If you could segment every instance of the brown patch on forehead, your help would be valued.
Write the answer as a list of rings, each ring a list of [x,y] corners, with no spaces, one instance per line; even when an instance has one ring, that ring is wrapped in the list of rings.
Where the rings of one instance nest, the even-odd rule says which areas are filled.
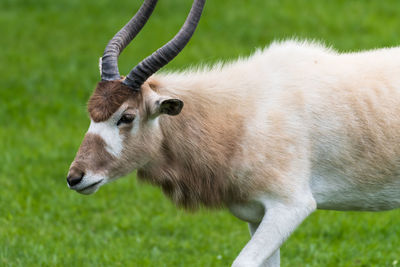
[[[135,91],[131,88],[125,85],[120,81],[102,81],[98,83],[98,84],[94,92],[88,102],[88,111],[93,121],[98,122],[105,121],[109,119],[111,115],[117,111],[120,106],[126,101],[130,99],[134,100],[139,101],[140,92]]]

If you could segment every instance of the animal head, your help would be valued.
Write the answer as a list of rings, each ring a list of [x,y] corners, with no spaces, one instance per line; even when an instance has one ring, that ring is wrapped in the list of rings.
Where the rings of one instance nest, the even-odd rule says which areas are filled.
[[[151,159],[157,157],[156,153],[160,149],[162,136],[158,121],[159,115],[178,115],[183,107],[183,102],[178,99],[158,93],[157,84],[153,83],[149,77],[173,59],[187,44],[194,32],[200,19],[205,0],[195,0],[187,19],[179,32],[172,40],[134,67],[125,78],[120,76],[117,62],[119,55],[138,33],[147,21],[155,7],[157,0],[145,0],[138,12],[113,38],[107,45],[100,63],[101,79],[88,102],[88,111],[91,119],[91,123],[68,173],[67,182],[70,188],[84,194],[94,193],[99,187],[144,165]]]

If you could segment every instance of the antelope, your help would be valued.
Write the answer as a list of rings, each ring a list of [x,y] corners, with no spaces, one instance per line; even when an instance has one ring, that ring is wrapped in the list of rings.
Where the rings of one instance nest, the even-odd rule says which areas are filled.
[[[139,179],[161,187],[162,191],[179,207],[194,210],[199,207],[226,208],[235,216],[248,223],[251,238],[231,266],[280,266],[280,246],[308,215],[317,209],[371,211],[391,210],[400,207],[400,48],[388,48],[364,52],[340,53],[313,42],[288,41],[277,42],[245,59],[208,68],[187,70],[183,72],[158,74],[156,72],[177,56],[189,41],[198,25],[206,0],[194,0],[191,10],[182,28],[172,40],[134,67],[126,77],[120,76],[117,63],[119,55],[144,26],[155,8],[157,0],[145,0],[138,12],[108,43],[101,60],[101,79],[88,102],[91,123],[68,173],[67,182],[70,188],[82,194],[93,194],[103,185],[135,170]]]

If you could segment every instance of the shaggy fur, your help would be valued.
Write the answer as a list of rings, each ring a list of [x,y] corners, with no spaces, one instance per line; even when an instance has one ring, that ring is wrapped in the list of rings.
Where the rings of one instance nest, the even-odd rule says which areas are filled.
[[[400,48],[383,49],[357,53],[340,54],[317,44],[289,41],[282,43],[276,43],[246,59],[208,69],[189,71],[181,73],[153,75],[142,87],[140,92],[132,91],[119,81],[99,83],[88,105],[92,122],[87,135],[72,165],[70,173],[85,173],[80,184],[75,184],[70,188],[85,194],[93,193],[103,184],[137,169],[140,179],[157,185],[178,205],[192,210],[203,205],[209,207],[228,207],[234,215],[248,222],[253,235],[232,266],[279,266],[279,247],[300,223],[317,208],[340,210],[386,210],[400,207]],[[117,124],[125,113],[136,117],[132,122]]]
[[[317,44],[290,41],[282,44],[272,44],[267,50],[256,52],[252,57],[228,64],[215,66],[209,70],[189,71],[177,74],[154,75],[142,88],[142,92],[133,91],[118,81],[100,82],[89,101],[88,108],[92,120],[96,122],[105,121],[125,102],[131,102],[134,107],[139,109],[143,126],[150,118],[151,103],[147,103],[149,91],[161,95],[181,99],[186,105],[179,116],[173,117],[162,115],[159,121],[161,133],[144,131],[146,135],[155,134],[151,144],[148,137],[136,138],[142,142],[134,145],[130,142],[132,149],[143,152],[146,158],[146,148],[154,157],[144,166],[140,166],[139,177],[157,185],[180,206],[193,208],[199,205],[222,206],[232,202],[242,202],[261,192],[278,192],[283,196],[297,185],[295,181],[287,180],[286,175],[295,166],[310,170],[332,169],[340,175],[353,177],[353,183],[361,185],[382,182],[397,176],[397,160],[400,150],[395,141],[400,137],[398,116],[393,114],[400,114],[397,76],[392,73],[400,73],[400,65],[391,58],[400,56],[399,49],[390,49],[340,55]],[[336,146],[343,149],[333,154],[325,154],[326,149],[336,151]]]

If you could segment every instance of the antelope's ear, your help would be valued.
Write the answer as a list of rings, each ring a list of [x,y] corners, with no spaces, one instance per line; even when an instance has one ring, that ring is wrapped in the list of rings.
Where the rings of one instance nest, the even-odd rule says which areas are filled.
[[[173,116],[178,115],[181,111],[184,105],[183,101],[179,100],[179,99],[162,96],[156,95],[158,94],[153,94],[153,96],[148,103],[148,107],[147,109],[149,113],[150,117],[156,117],[162,114],[170,115]]]
[[[172,99],[165,99],[160,101],[159,106],[159,113],[161,114],[165,114],[173,116],[178,115],[181,111],[184,105],[183,101],[176,99],[170,98]]]
[[[178,115],[181,111],[184,105],[183,101],[179,99],[164,95],[160,95],[155,88],[155,85],[149,83],[142,86],[142,90],[143,96],[145,100],[146,109],[149,117],[156,117],[162,114],[170,115],[173,116]]]

